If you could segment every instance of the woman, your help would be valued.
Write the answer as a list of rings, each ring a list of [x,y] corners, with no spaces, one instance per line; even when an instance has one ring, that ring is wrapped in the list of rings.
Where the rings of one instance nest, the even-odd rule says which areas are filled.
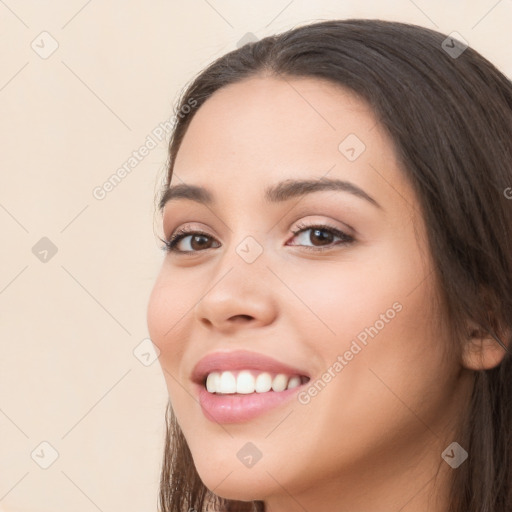
[[[170,398],[160,497],[161,511],[224,510],[288,512],[301,511],[503,512],[512,510],[511,472],[512,422],[511,326],[512,317],[512,83],[488,61],[457,40],[419,26],[378,20],[353,19],[317,22],[246,45],[221,57],[195,78],[181,98],[177,123],[170,144],[167,180],[161,198],[166,255],[148,304],[148,328],[157,347]]]

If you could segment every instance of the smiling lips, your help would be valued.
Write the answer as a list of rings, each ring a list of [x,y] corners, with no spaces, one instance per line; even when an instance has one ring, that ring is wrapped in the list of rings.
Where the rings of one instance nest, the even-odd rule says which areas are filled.
[[[266,392],[271,390],[280,391],[295,387],[309,379],[307,372],[290,366],[262,354],[243,350],[234,350],[236,351],[215,352],[204,357],[197,363],[192,372],[191,379],[196,383],[207,387],[208,391],[225,394],[230,393],[239,393]]]
[[[196,386],[202,411],[209,420],[221,423],[235,423],[247,421],[275,407],[294,396],[296,388],[303,386],[310,380],[310,376],[305,371],[294,368],[262,354],[241,350],[226,352],[217,352],[209,355],[200,360],[194,368],[191,377]]]

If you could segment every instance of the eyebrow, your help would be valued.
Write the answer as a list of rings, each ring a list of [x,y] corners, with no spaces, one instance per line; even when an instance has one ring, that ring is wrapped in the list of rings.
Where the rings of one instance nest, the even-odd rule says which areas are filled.
[[[349,193],[368,202],[381,210],[382,206],[372,197],[359,187],[348,181],[330,178],[322,178],[316,179],[295,180],[289,179],[268,187],[265,189],[264,198],[266,202],[273,203],[277,203],[286,201],[296,197],[301,197],[307,194],[319,191],[341,191]],[[207,205],[215,205],[215,200],[213,194],[205,187],[187,184],[179,184],[168,188],[163,192],[159,204],[160,211],[170,200],[186,199]]]

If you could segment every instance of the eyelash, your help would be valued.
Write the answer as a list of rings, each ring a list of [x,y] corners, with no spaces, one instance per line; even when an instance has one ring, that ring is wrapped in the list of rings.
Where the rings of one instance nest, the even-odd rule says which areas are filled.
[[[326,224],[315,224],[309,225],[301,223],[292,232],[295,237],[303,231],[314,230],[319,230],[328,232],[341,239],[337,244],[331,243],[330,245],[323,247],[296,245],[316,252],[332,249],[334,245],[343,245],[341,246],[352,244],[355,240],[353,237],[334,227]],[[201,235],[212,238],[208,233],[198,230],[191,230],[187,228],[180,228],[167,240],[160,239],[163,243],[162,250],[178,254],[190,254],[199,253],[211,248],[195,251],[183,251],[176,249],[176,245],[185,237],[191,235]]]

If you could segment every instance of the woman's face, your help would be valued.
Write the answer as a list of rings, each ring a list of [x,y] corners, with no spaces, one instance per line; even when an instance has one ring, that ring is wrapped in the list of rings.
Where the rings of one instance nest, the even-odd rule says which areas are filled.
[[[148,325],[151,338],[161,351],[160,360],[172,405],[204,484],[220,496],[244,500],[260,499],[286,510],[315,510],[331,496],[344,496],[345,504],[363,501],[370,508],[402,496],[401,506],[416,496],[437,471],[444,448],[453,440],[447,433],[461,409],[460,365],[446,351],[449,341],[440,318],[431,307],[435,292],[433,268],[417,199],[399,167],[394,148],[369,107],[350,92],[323,80],[255,78],[220,89],[196,112],[177,155],[171,186],[188,185],[206,188],[212,200],[205,203],[182,192],[165,204],[162,223],[166,240],[181,227],[204,234],[184,236],[165,257],[148,304]],[[243,350],[270,357],[289,368],[267,365],[249,353],[248,359],[220,360],[202,368],[196,384],[193,369],[204,356]],[[284,373],[283,383],[295,375],[308,382],[286,391],[261,391],[279,373]],[[210,379],[227,386],[221,394],[208,393],[203,383],[207,372],[231,370],[228,374]],[[245,371],[238,384],[248,383],[244,393],[231,394],[243,368],[263,387],[251,393],[253,383]],[[311,186],[287,186],[303,179]],[[337,181],[339,188],[327,188],[327,180]],[[374,502],[371,496],[378,488],[382,491]]]

